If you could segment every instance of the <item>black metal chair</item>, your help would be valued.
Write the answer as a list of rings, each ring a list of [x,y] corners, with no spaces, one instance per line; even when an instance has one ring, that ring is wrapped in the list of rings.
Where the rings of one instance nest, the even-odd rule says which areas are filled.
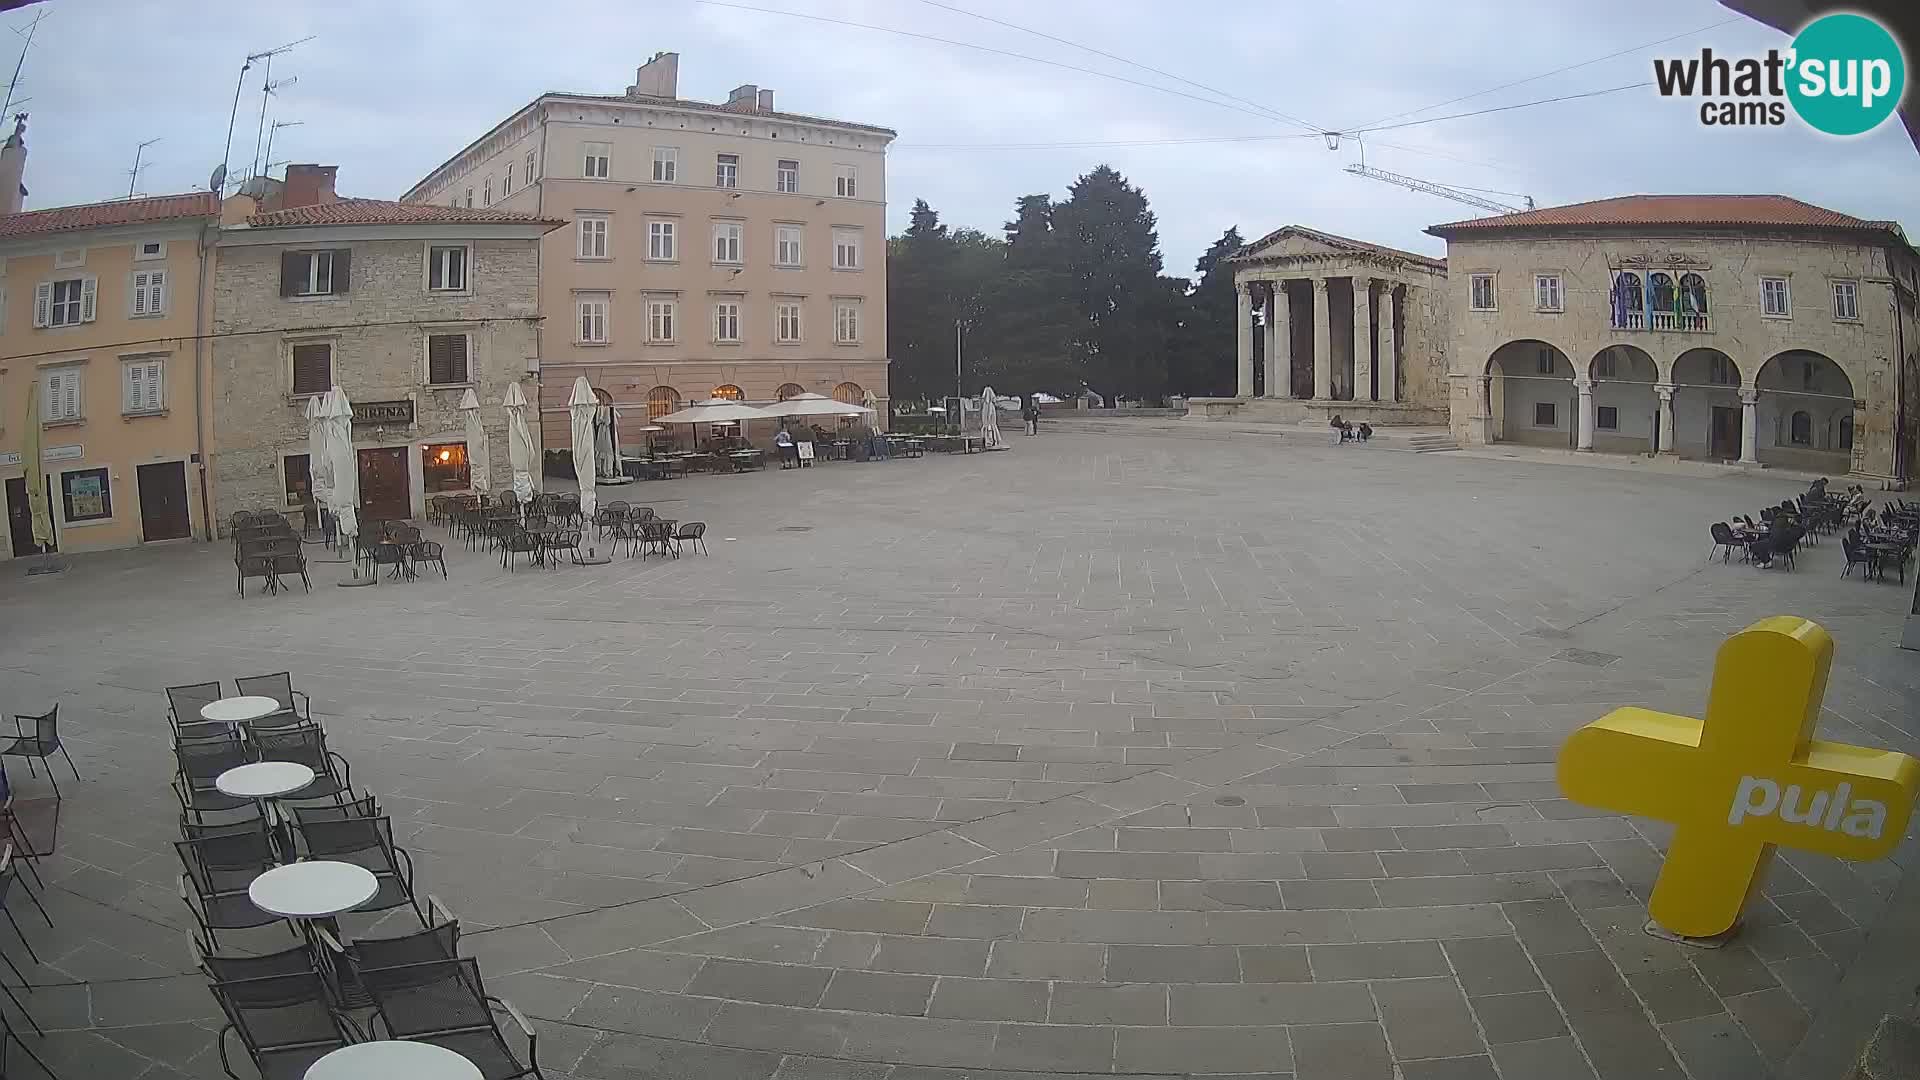
[[[527,556],[529,561],[537,560],[541,549],[538,538],[526,529],[514,529],[503,536],[500,548],[503,568],[511,568],[522,554]]]
[[[0,913],[4,913],[7,920],[14,930],[34,963],[41,963],[6,902],[12,893],[12,885],[19,877],[13,862],[14,849],[9,842],[0,853]],[[53,924],[44,906],[31,889],[21,880],[21,891],[34,903],[51,929]],[[20,975],[16,967],[15,974]]]
[[[344,758],[327,747],[324,734],[319,725],[310,723],[255,732],[251,743],[254,755],[263,761],[281,761],[302,764],[314,771],[314,782],[297,793],[302,800],[331,798],[344,803],[342,796],[352,796],[348,763]]]
[[[248,723],[249,729],[261,729],[311,723],[310,700],[307,695],[292,688],[290,671],[235,679],[238,693],[243,696],[270,697],[278,703],[277,712]]]
[[[313,953],[304,943],[278,952],[264,954],[224,955],[208,952],[196,941],[189,943],[198,965],[213,983],[229,983],[303,974],[314,972]]]
[[[229,728],[227,724],[203,719],[200,709],[224,697],[220,682],[213,682],[167,687],[165,691],[168,701],[168,720],[175,734],[209,732]]]
[[[564,528],[550,534],[543,542],[549,566],[558,565],[558,555],[563,552],[570,553],[571,560],[578,563],[581,558],[579,547],[582,532],[578,529]]]
[[[469,958],[365,972],[363,980],[377,1010],[377,1022],[390,1037],[430,1043],[455,1051],[476,1065],[487,1080],[510,1080],[524,1076],[543,1077],[537,1063],[537,1035],[522,1013],[509,1002],[486,994],[477,962]],[[526,1063],[513,1053],[495,1015],[495,1008],[508,1013],[526,1040]]]
[[[1709,554],[1709,561],[1714,553],[1721,553],[1724,562],[1729,562],[1734,549],[1745,550],[1744,544],[1734,535],[1730,527],[1724,523],[1714,523],[1709,528],[1716,547]]]
[[[434,564],[441,570],[444,580],[449,577],[445,561],[443,544],[433,541],[421,541],[412,545],[411,556],[416,569],[422,564]]]
[[[39,760],[47,764],[56,799],[61,797],[49,758],[57,752],[67,760],[77,782],[81,779],[68,752],[62,743],[58,728],[59,705],[55,704],[44,714],[14,714],[17,734],[12,742],[0,747],[0,756],[17,756],[25,758],[29,764],[30,775],[37,776],[34,760]],[[25,721],[32,721],[34,730],[30,735],[25,727]]]
[[[375,796],[369,794],[349,801],[315,802],[310,805],[306,804],[304,794],[299,801],[284,798],[278,801],[279,808],[289,812],[296,826],[305,823],[377,818],[383,816]]]
[[[631,504],[621,500],[613,500],[599,506],[594,516],[593,524],[597,536],[603,538],[614,525],[625,519]]]
[[[687,522],[680,525],[672,538],[677,548],[684,550],[688,544],[692,544],[703,554],[709,554],[703,540],[707,525],[703,522]]]
[[[1860,544],[1856,534],[1850,533],[1841,539],[1846,561],[1841,577],[1847,577],[1856,565],[1863,566],[1863,580],[1872,580],[1878,573],[1877,559],[1873,553]]]
[[[185,870],[179,879],[179,895],[192,914],[209,951],[217,947],[217,930],[250,929],[282,921],[281,917],[264,911],[252,903],[247,889],[253,879],[277,863],[269,833],[265,829],[174,842]]]
[[[458,959],[459,922],[437,898],[430,895],[427,899],[428,924],[424,929],[397,936],[372,938],[361,936],[343,945],[323,927],[316,928],[323,945],[346,960],[354,975],[364,988],[369,973],[393,972],[384,985],[397,990],[408,982],[407,974],[396,969],[413,969],[423,983],[439,978],[430,968],[434,965]]]
[[[340,820],[300,820],[296,829],[299,849],[303,857],[351,862],[371,872],[377,880],[378,890],[370,900],[354,909],[360,912],[385,911],[404,904],[411,905],[424,927],[429,921],[414,892],[414,872],[411,856],[393,843],[391,818],[344,818]]]
[[[253,761],[248,744],[236,730],[209,736],[177,739],[174,747],[177,769],[174,788],[183,809],[198,821],[202,814],[253,808],[254,800],[228,795],[219,791],[216,785],[217,777],[228,770]]]
[[[301,1080],[313,1062],[359,1038],[361,1034],[331,1006],[322,976],[310,967],[305,972],[233,981],[212,983],[209,988],[227,1018],[218,1039],[222,1068],[229,1077],[240,1080],[227,1053],[227,1033],[237,1033],[261,1080]]]

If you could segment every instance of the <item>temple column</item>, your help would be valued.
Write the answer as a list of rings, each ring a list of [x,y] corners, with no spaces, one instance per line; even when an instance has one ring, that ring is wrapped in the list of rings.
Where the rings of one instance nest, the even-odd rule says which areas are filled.
[[[1237,385],[1236,396],[1243,399],[1252,397],[1253,392],[1253,354],[1254,346],[1250,287],[1244,283],[1236,287],[1237,345]]]
[[[1654,388],[1658,401],[1658,431],[1659,453],[1669,455],[1678,455],[1674,443],[1674,421],[1672,401],[1675,388],[1673,384],[1657,383]]]
[[[1584,375],[1574,380],[1578,396],[1577,434],[1575,449],[1579,451],[1591,451],[1593,447],[1595,428],[1595,409],[1592,380]]]
[[[1331,357],[1330,349],[1331,327],[1328,292],[1328,279],[1316,278],[1312,280],[1314,302],[1313,399],[1326,401],[1332,398]]]
[[[1356,276],[1352,278],[1354,327],[1353,340],[1353,398],[1355,402],[1373,401],[1372,376],[1373,365],[1372,348],[1372,325],[1371,279]]]
[[[1397,373],[1396,336],[1394,322],[1396,308],[1395,283],[1390,280],[1382,281],[1381,305],[1379,319],[1378,395],[1377,401],[1388,403],[1397,401]]]
[[[1742,406],[1741,463],[1750,464],[1757,464],[1757,402],[1759,390],[1755,389],[1744,389],[1738,392]]]
[[[1264,315],[1265,353],[1265,395],[1270,398],[1290,397],[1290,385],[1281,382],[1290,378],[1290,319],[1289,302],[1281,281],[1268,282],[1270,287]]]

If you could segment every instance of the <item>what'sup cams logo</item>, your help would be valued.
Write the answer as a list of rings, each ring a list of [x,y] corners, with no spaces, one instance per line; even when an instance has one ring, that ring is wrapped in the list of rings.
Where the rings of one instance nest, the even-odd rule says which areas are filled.
[[[1698,98],[1700,123],[1709,126],[1784,126],[1789,108],[1812,128],[1833,136],[1855,136],[1871,131],[1893,114],[1906,93],[1906,63],[1899,41],[1871,16],[1838,12],[1815,19],[1802,28],[1787,50],[1771,49],[1762,57],[1726,58],[1705,47],[1697,57],[1655,59],[1655,83],[1662,97]]]

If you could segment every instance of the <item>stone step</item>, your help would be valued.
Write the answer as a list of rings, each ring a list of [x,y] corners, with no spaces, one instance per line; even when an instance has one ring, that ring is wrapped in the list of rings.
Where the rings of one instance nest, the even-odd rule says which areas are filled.
[[[1428,453],[1454,451],[1460,449],[1451,435],[1433,434],[1421,434],[1410,437],[1407,441],[1409,448],[1418,453]]]

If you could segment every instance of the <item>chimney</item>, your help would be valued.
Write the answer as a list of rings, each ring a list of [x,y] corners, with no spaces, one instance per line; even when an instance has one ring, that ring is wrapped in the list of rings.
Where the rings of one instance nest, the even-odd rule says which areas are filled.
[[[336,202],[335,181],[338,166],[323,166],[315,164],[289,164],[286,168],[283,188],[280,194],[280,209],[290,209]]]
[[[27,113],[16,114],[14,129],[0,149],[0,214],[13,214],[21,211],[26,193],[23,181],[27,152],[24,136],[26,127]]]
[[[759,88],[754,84],[743,84],[731,90],[725,106],[729,111],[744,112],[757,112]]]
[[[627,88],[627,96],[673,99],[677,97],[678,53],[660,51],[637,70],[635,84]]]
[[[759,89],[757,97],[757,108],[759,112],[769,113],[774,111],[774,91],[770,89]]]

